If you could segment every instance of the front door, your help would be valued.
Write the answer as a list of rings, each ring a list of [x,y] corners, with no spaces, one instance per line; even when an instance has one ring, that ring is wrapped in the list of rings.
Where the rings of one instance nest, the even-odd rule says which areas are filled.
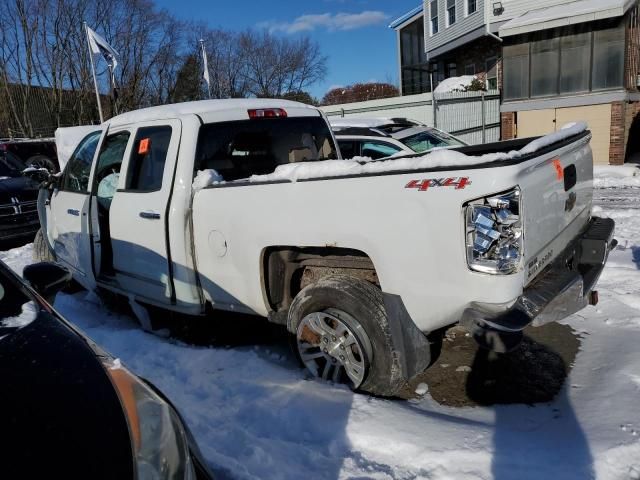
[[[167,233],[168,228],[166,215],[173,185],[175,167],[181,133],[181,122],[177,120],[163,120],[140,125],[132,134],[133,140],[129,153],[124,163],[116,192],[111,203],[109,223],[113,256],[113,267],[117,282],[126,291],[160,304],[168,304],[176,302],[170,267],[170,252]]]
[[[87,288],[93,288],[94,282],[92,267],[91,242],[89,227],[89,208],[90,204],[89,181],[92,164],[102,131],[98,130],[90,134],[83,139],[68,162],[61,177],[53,191],[46,210],[47,220],[47,233],[48,239],[53,246],[56,257],[60,262],[71,269],[77,281]]]

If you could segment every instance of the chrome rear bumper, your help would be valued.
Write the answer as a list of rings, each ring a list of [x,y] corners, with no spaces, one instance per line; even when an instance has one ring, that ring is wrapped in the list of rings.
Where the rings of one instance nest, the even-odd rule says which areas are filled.
[[[610,219],[593,217],[585,231],[578,237],[549,265],[536,278],[516,301],[506,304],[473,303],[465,310],[461,323],[466,327],[481,346],[500,352],[508,351],[516,347],[522,337],[522,330],[530,325],[539,326],[552,321],[558,321],[582,309],[594,299],[591,293],[597,282],[607,260],[609,252],[618,244],[613,238],[615,223]]]

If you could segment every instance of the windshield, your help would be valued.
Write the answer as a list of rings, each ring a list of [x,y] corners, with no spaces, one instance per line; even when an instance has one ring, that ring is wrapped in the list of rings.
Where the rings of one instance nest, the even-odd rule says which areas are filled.
[[[454,137],[442,131],[432,129],[428,129],[412,135],[407,136],[403,138],[398,138],[400,141],[417,153],[423,153],[431,150],[435,148],[448,148],[464,146],[465,144]]]
[[[237,121],[208,124],[201,127],[199,136],[196,163],[196,170],[213,169],[226,181],[230,181],[247,178],[253,175],[260,175],[272,173],[278,165],[300,162],[337,159],[336,147],[329,129],[324,119],[319,117],[296,117]]]
[[[19,176],[22,169],[25,168],[24,166],[16,156],[9,152],[0,152],[0,177],[14,177]]]

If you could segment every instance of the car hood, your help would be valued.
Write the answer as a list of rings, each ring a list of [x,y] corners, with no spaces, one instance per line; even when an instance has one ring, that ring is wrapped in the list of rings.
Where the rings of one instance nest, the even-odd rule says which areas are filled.
[[[39,478],[43,477],[88,478],[134,478],[131,442],[127,423],[118,395],[101,363],[85,340],[52,313],[37,305],[27,322],[18,323],[0,332],[0,383],[2,390],[0,397],[0,410],[3,416],[2,434],[4,439],[3,456],[10,461],[3,462],[1,470],[5,478]]]
[[[11,203],[11,198],[17,198],[21,201],[37,199],[38,193],[38,184],[34,181],[26,177],[20,176],[0,179],[0,204],[4,204]]]

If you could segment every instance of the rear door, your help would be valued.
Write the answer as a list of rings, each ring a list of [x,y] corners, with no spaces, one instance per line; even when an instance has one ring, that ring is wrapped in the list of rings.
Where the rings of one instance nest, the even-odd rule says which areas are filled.
[[[90,289],[94,282],[91,255],[91,241],[89,229],[90,184],[89,180],[94,157],[103,130],[98,130],[87,135],[80,143],[71,157],[56,187],[51,194],[49,205],[45,205],[46,226],[48,239],[54,249],[57,259],[67,266],[71,268],[77,281]]]
[[[181,122],[177,120],[163,120],[140,125],[133,133],[133,140],[128,157],[124,161],[118,187],[111,204],[109,224],[113,254],[113,266],[118,284],[125,290],[158,303],[170,304],[175,301],[175,296],[170,268],[170,251],[168,241],[167,213],[170,201],[181,133]]]

